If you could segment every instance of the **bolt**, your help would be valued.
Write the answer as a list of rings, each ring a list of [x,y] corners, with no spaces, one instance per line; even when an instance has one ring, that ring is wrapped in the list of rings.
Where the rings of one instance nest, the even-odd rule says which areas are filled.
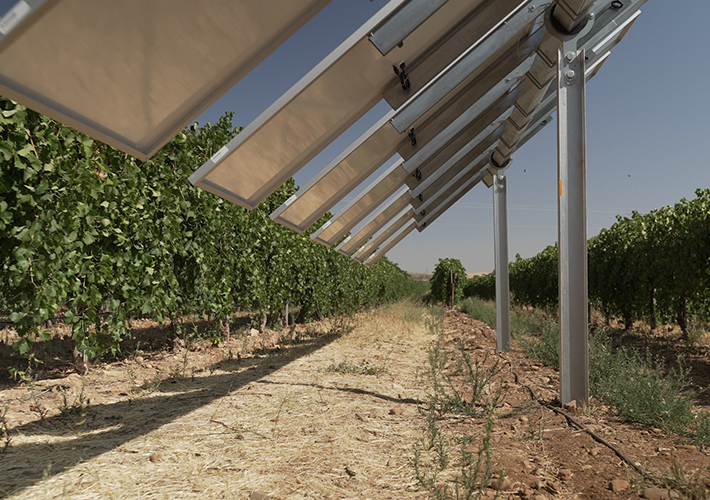
[[[565,60],[569,63],[573,62],[576,56],[576,55],[574,52],[570,51],[565,54]]]
[[[531,13],[535,11],[536,7],[535,5],[531,5],[528,9]]]
[[[569,70],[565,73],[565,77],[568,81],[572,81],[575,77],[576,75],[575,71],[571,70]]]

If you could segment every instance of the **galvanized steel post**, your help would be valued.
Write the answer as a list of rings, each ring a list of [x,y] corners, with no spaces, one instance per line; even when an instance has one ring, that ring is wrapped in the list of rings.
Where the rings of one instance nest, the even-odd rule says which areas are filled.
[[[494,244],[496,288],[496,314],[497,348],[500,352],[510,350],[510,303],[509,284],[508,251],[507,194],[506,178],[502,171],[497,171],[494,176],[493,188],[494,208]]]
[[[559,292],[561,403],[565,404],[574,400],[579,404],[588,404],[588,306],[586,204],[586,162],[585,51],[576,49],[576,41],[564,42],[558,53],[558,196],[559,232]]]

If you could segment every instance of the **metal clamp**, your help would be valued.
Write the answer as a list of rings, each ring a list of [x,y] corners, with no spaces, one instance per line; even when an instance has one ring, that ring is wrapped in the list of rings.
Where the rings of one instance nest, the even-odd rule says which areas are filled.
[[[402,89],[406,91],[411,87],[409,77],[405,70],[406,65],[404,61],[399,65],[399,69],[396,65],[393,65],[393,69],[395,74],[399,77]]]
[[[411,142],[411,144],[414,148],[417,144],[417,141],[414,127],[409,130],[408,136]]]

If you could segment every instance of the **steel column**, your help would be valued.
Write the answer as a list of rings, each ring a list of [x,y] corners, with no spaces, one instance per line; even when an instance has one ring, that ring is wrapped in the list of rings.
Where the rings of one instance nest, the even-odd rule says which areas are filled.
[[[510,351],[510,307],[508,253],[507,191],[506,186],[506,176],[500,171],[495,174],[493,187],[494,209],[494,241],[495,263],[496,293],[496,315],[497,347],[498,351]]]
[[[587,270],[586,200],[586,169],[585,50],[576,50],[576,42],[565,42],[558,52],[558,165],[559,263],[559,292],[561,403],[565,404],[574,400],[581,405],[588,404],[588,305]]]

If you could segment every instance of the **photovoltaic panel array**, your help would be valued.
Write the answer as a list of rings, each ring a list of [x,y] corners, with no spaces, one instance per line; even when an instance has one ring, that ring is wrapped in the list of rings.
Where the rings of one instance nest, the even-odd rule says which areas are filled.
[[[557,106],[556,61],[561,42],[557,31],[577,33],[577,47],[586,49],[586,79],[592,78],[635,20],[646,0],[561,0],[543,4],[529,0],[392,0],[191,176],[193,184],[250,209],[255,207],[382,100],[392,109],[270,215],[276,221],[301,233],[349,196],[354,197],[310,237],[370,265],[415,229],[422,231],[482,180],[490,186],[492,172],[548,123]],[[21,0],[0,22],[0,93],[145,160],[319,11],[329,0],[272,0],[263,3],[250,0],[109,0],[99,3],[82,0]]]
[[[274,220],[301,233],[349,195],[358,194],[310,237],[364,263],[373,263],[414,229],[423,230],[482,180],[490,185],[492,167],[504,164],[511,154],[550,122],[556,107],[556,56],[561,43],[541,20],[549,4],[538,5],[531,0],[442,0],[434,2],[393,0],[191,177],[196,185],[252,209],[383,99],[393,108],[270,215]],[[644,0],[560,0],[554,4],[555,21],[563,29],[580,32],[578,46],[587,53],[587,80],[594,76],[614,45],[619,42],[638,15]],[[382,166],[393,157],[397,158],[388,168]]]
[[[196,172],[190,177],[193,183],[226,199],[252,209],[307,163],[383,98],[399,106],[448,66],[475,41],[500,24],[507,15],[502,7],[520,2],[508,0],[392,0],[375,16],[366,23]],[[395,31],[400,42],[377,45],[379,40],[385,39]],[[352,174],[345,169],[342,176],[346,181]]]

